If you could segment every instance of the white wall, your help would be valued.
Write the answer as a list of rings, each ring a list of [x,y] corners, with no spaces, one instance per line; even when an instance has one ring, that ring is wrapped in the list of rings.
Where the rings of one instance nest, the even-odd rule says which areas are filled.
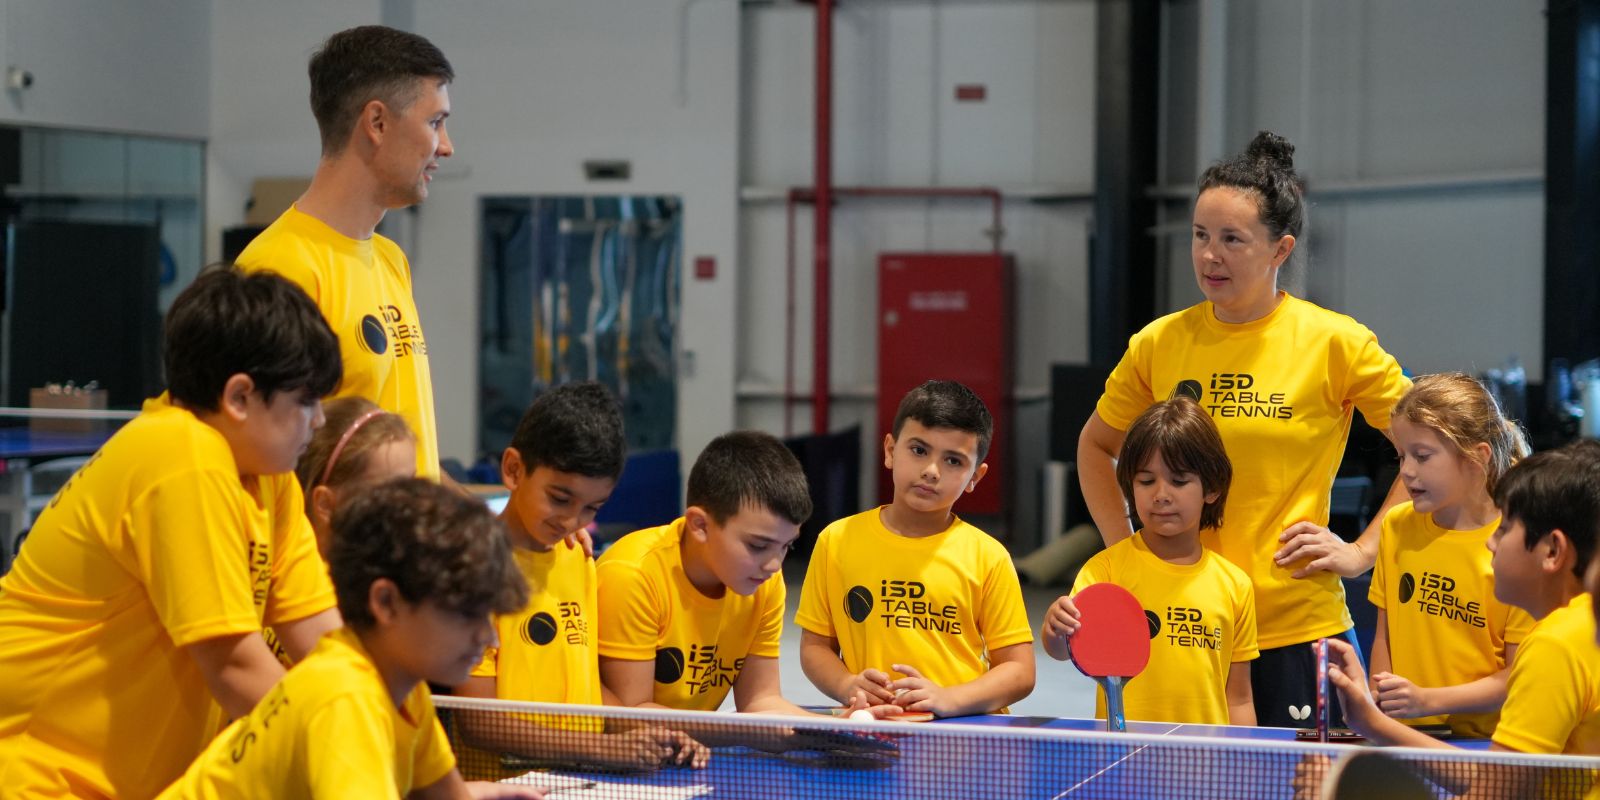
[[[690,456],[733,423],[734,297],[739,276],[736,228],[738,14],[731,0],[692,3],[685,42],[679,41],[679,4],[614,0],[414,4],[357,0],[265,4],[218,0],[213,33],[219,67],[212,85],[215,109],[211,188],[214,230],[239,223],[250,180],[260,176],[309,175],[316,165],[317,139],[307,100],[306,59],[324,37],[347,26],[380,22],[386,13],[438,44],[455,66],[450,127],[456,148],[401,238],[413,263],[417,298],[430,341],[442,454],[469,461],[476,453],[478,198],[495,194],[675,194],[685,201],[684,257],[713,256],[721,266],[715,281],[684,280],[679,344],[691,369],[679,374],[678,444]],[[632,181],[586,183],[580,162],[595,157],[631,159]],[[680,46],[688,48],[688,96],[683,104],[676,98]]]
[[[1376,331],[1385,346],[1413,374],[1457,369],[1477,373],[1518,355],[1534,381],[1542,375],[1544,91],[1546,21],[1543,2],[1491,0],[1237,0],[1174,4],[1176,50],[1222,46],[1226,51],[1226,82],[1213,90],[1215,104],[1227,109],[1223,148],[1237,152],[1260,127],[1276,130],[1297,144],[1296,162],[1309,180],[1308,270],[1304,277],[1305,294],[1313,301],[1350,314]],[[1192,185],[1204,163],[1222,151],[1184,158],[1185,148],[1206,150],[1185,107],[1196,90],[1195,74],[1171,72],[1167,183]],[[1186,225],[1188,197],[1167,207],[1179,230],[1166,239],[1170,309],[1198,300],[1188,256]],[[1224,15],[1220,37],[1196,33],[1206,12]]]
[[[245,0],[211,0],[211,28],[212,70],[204,92],[210,99],[210,143],[207,162],[207,258],[213,261],[221,256],[220,230],[242,224],[252,181],[264,177],[309,177],[316,168],[320,146],[309,104],[309,84],[305,66],[311,54],[330,33],[352,26],[380,21],[379,0],[276,0],[270,4]]]
[[[34,86],[24,91],[0,90],[0,121],[19,124],[108,130],[200,139],[210,131],[208,82],[211,0],[142,0],[136,4],[119,0],[0,0],[0,67],[16,65],[34,73]]]
[[[1087,358],[1087,239],[1094,164],[1095,4],[1084,2],[844,3],[837,14],[834,38],[834,182],[840,185],[997,186],[1007,191],[1003,247],[1016,256],[1016,384],[1023,398],[1013,414],[1015,520],[1023,529],[1034,523],[1036,470],[1047,451],[1049,363]],[[871,503],[881,465],[876,418],[877,254],[887,251],[987,250],[990,207],[986,200],[842,200],[833,214],[831,384],[838,396],[830,412],[834,429],[863,425],[863,499]],[[812,183],[813,131],[814,12],[808,5],[747,8],[744,57],[742,181],[754,196]],[[739,289],[739,425],[783,431],[785,276],[785,209],[782,202],[754,200],[744,203],[740,226],[748,278]],[[796,390],[809,396],[812,369],[812,211],[803,205],[796,221]],[[956,102],[955,85],[985,84],[986,102]],[[792,430],[810,431],[811,404],[802,400],[792,407]],[[1021,198],[1040,192],[1079,200],[1037,202]]]

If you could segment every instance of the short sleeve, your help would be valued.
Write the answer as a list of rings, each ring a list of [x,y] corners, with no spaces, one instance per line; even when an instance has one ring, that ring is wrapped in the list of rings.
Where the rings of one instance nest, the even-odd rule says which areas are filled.
[[[828,573],[832,560],[831,527],[820,534],[811,556],[803,582],[796,615],[796,624],[805,630],[821,636],[836,638],[837,632],[831,611],[835,605],[828,595]]]
[[[668,620],[667,598],[663,597],[640,567],[631,563],[602,561],[598,566],[598,651],[601,656],[636,661],[653,659],[660,636]]]
[[[1525,753],[1552,754],[1562,753],[1571,734],[1583,716],[1582,687],[1589,685],[1582,675],[1579,660],[1566,644],[1548,636],[1531,637],[1524,643],[1514,660],[1509,678],[1507,698],[1501,709],[1501,717],[1492,737],[1493,743]],[[1594,643],[1586,641],[1581,646],[1592,647]]]
[[[207,639],[256,631],[264,627],[255,606],[249,565],[252,517],[237,476],[210,469],[180,472],[155,485],[132,503],[124,519],[138,559],[139,577],[164,628],[175,644],[181,647]]]
[[[1033,641],[1032,628],[1028,620],[1016,570],[1009,558],[995,557],[992,553],[984,581],[982,603],[977,621],[987,649],[991,651],[1009,646]]]
[[[1508,611],[1505,624],[1504,641],[1511,645],[1519,645],[1532,630],[1536,622],[1527,612],[1520,608],[1513,606],[1507,606]]]
[[[1256,610],[1253,589],[1247,578],[1234,582],[1235,604],[1235,634],[1231,659],[1233,663],[1249,661],[1259,657],[1259,649],[1257,635]],[[1217,554],[1211,554],[1216,558],[1221,559]]]
[[[1151,378],[1150,352],[1152,347],[1151,338],[1144,330],[1131,338],[1127,349],[1107,379],[1104,391],[1095,408],[1101,419],[1114,429],[1125,431],[1139,415],[1155,401]]]
[[[274,495],[272,526],[277,534],[271,589],[266,610],[266,624],[273,625],[305,618],[335,607],[336,601],[326,565],[317,549],[315,535],[304,512],[303,499],[297,482],[285,475],[261,479],[272,482]]]
[[[759,606],[757,610],[758,617],[757,628],[751,644],[749,656],[777,658],[780,654],[780,646],[786,602],[786,588],[779,574],[768,580],[758,591]]]
[[[1364,339],[1353,353],[1346,382],[1346,398],[1358,408],[1369,425],[1380,430],[1388,430],[1390,422],[1390,414],[1394,406],[1410,388],[1411,382],[1404,374],[1397,360],[1380,346],[1375,335],[1363,327]]]
[[[311,716],[301,738],[301,745],[306,763],[310,797],[351,797],[398,799],[403,795],[394,783],[395,767],[394,729],[391,715],[369,707],[352,697],[334,699]]]

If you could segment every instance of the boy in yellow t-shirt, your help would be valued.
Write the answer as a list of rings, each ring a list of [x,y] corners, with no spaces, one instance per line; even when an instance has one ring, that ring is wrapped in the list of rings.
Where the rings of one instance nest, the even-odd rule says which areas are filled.
[[[232,723],[160,798],[178,800],[221,797],[248,798],[452,798],[468,796],[425,682],[460,683],[496,636],[490,613],[514,610],[526,601],[527,589],[497,523],[481,503],[422,479],[410,478],[387,483],[356,496],[335,511],[328,563],[346,627],[323,638],[308,658],[290,671],[250,714]],[[478,787],[499,797],[543,797],[538,789],[491,786]]]
[[[1086,562],[1074,583],[1073,594],[1092,583],[1113,582],[1129,590],[1145,608],[1151,630],[1151,655],[1147,668],[1126,687],[1126,718],[1184,723],[1256,725],[1249,662],[1258,657],[1254,598],[1250,581],[1243,571],[1200,543],[1200,530],[1220,527],[1232,475],[1231,465],[1214,421],[1193,399],[1181,395],[1149,407],[1128,429],[1116,467],[1117,481],[1142,527],[1133,537],[1119,541]],[[1070,638],[1080,627],[1079,613],[1069,596],[1062,596],[1048,609],[1040,637],[1047,652],[1059,661],[1069,657]],[[1106,715],[1104,692],[1097,693],[1097,714]]]
[[[454,690],[457,695],[535,702],[599,705],[608,697],[600,681],[596,634],[597,580],[595,564],[583,551],[563,544],[565,537],[590,524],[617,484],[626,458],[623,422],[617,402],[602,384],[586,380],[546,390],[526,411],[502,457],[502,481],[512,494],[501,516],[517,567],[530,584],[530,601],[518,611],[495,617],[500,646],[489,648],[470,678]],[[485,719],[465,709],[455,713],[466,741],[479,748],[537,759],[628,770],[652,769],[665,763],[704,763],[706,751],[684,733],[644,727],[624,734],[605,735],[599,730],[551,730],[571,726],[572,721],[537,719],[512,728],[504,718]],[[468,775],[492,774],[492,766],[462,757]]]
[[[65,485],[41,514],[13,569],[0,580],[0,785],[8,798],[83,796],[150,797],[181,773],[229,718],[247,714],[285,671],[260,634],[273,625],[291,658],[305,657],[321,634],[339,625],[332,592],[291,469],[322,418],[320,399],[339,382],[337,339],[304,293],[280,277],[220,269],[205,272],[177,297],[165,321],[164,362],[169,392],[146,402],[140,415],[115,434]]]
[[[781,696],[778,654],[786,602],[781,563],[812,509],[805,476],[797,460],[780,441],[764,433],[741,431],[718,436],[699,454],[688,477],[685,514],[670,524],[625,535],[599,558],[599,648],[601,681],[621,705],[711,711],[720,707],[731,689],[738,712],[806,713]]]
[[[1513,466],[1495,488],[1495,503],[1501,513],[1501,524],[1489,540],[1497,599],[1526,611],[1537,622],[1521,643],[1511,666],[1506,699],[1492,737],[1491,751],[1600,755],[1600,650],[1594,646],[1596,626],[1591,596],[1585,592],[1582,578],[1596,550],[1596,532],[1600,527],[1600,442],[1584,441],[1555,450],[1538,453]],[[1369,698],[1364,670],[1352,649],[1336,640],[1330,678],[1343,700],[1347,721],[1353,729],[1379,744],[1424,747],[1449,746],[1384,715]],[[1534,796],[1529,787],[1509,787],[1497,796],[1513,797]],[[1470,796],[1485,796],[1478,786]],[[1537,792],[1548,797],[1547,786]]]
[[[820,534],[804,582],[796,622],[802,627],[801,664],[814,686],[841,703],[892,703],[906,710],[946,717],[995,712],[1028,695],[1035,682],[1031,627],[1026,618],[1017,575],[1005,548],[989,535],[959,519],[951,509],[961,494],[972,491],[988,469],[984,460],[993,431],[993,420],[981,400],[966,387],[953,381],[928,381],[905,395],[883,444],[885,465],[892,471],[894,492],[891,504],[836,521]]]

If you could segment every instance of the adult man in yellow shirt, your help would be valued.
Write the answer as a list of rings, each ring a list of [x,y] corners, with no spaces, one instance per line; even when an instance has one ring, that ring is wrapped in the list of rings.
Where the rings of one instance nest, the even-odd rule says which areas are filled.
[[[41,514],[13,569],[0,580],[0,787],[7,798],[105,797],[150,798],[183,770],[230,717],[244,716],[285,672],[260,635],[272,625],[292,658],[305,657],[322,633],[339,626],[333,595],[291,469],[322,418],[320,401],[340,377],[337,341],[315,307],[296,287],[278,277],[221,270],[204,273],[176,299],[166,320],[164,357],[169,389],[112,438],[61,490]]]
[[[398,245],[374,231],[387,211],[421,203],[440,160],[454,153],[444,122],[451,112],[448,89],[454,70],[437,47],[421,36],[381,26],[361,26],[332,35],[310,61],[311,104],[320,132],[322,155],[308,190],[238,256],[244,269],[276,271],[298,284],[313,298],[339,338],[345,374],[337,396],[359,395],[404,418],[417,436],[418,474],[437,480],[440,474],[436,422],[426,337],[414,303],[410,266]]]

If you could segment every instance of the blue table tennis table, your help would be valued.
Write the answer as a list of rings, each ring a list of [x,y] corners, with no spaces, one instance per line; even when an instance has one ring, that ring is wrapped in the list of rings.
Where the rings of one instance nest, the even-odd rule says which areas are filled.
[[[91,455],[99,449],[115,431],[111,430],[78,433],[35,431],[27,427],[0,428],[0,527],[0,573],[7,571],[16,548],[16,541],[31,522],[30,498],[34,496],[32,467],[43,460]]]
[[[1102,720],[990,715],[915,724],[864,723],[857,731],[879,725],[884,737],[897,742],[891,758],[841,757],[801,753],[774,754],[746,748],[716,749],[706,769],[667,768],[642,776],[562,772],[606,783],[679,790],[702,786],[713,799],[794,797],[799,798],[1040,798],[1044,800],[1169,797],[1292,798],[1296,766],[1315,752],[1296,742],[1296,729],[1160,723],[1129,721],[1126,734],[1104,734]],[[630,798],[624,788],[578,796]]]

